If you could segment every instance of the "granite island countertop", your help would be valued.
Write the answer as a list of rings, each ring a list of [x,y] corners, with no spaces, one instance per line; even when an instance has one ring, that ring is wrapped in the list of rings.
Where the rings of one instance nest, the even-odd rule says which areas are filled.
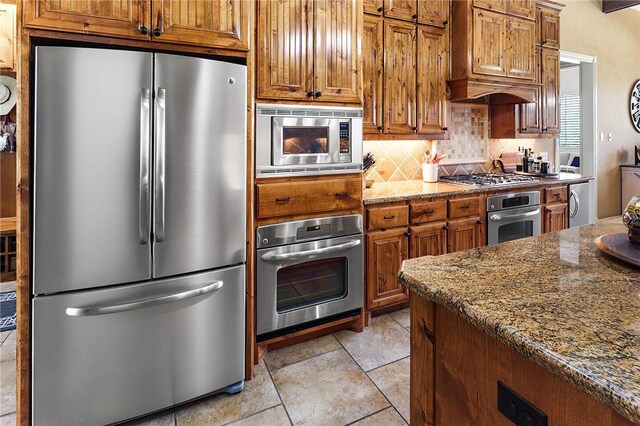
[[[560,173],[560,177],[556,179],[540,179],[527,185],[519,184],[494,186],[464,185],[440,181],[436,183],[426,183],[421,180],[376,183],[370,188],[364,190],[363,197],[363,204],[368,205],[402,201],[407,200],[450,196],[464,194],[474,194],[499,190],[521,190],[587,182],[593,178],[570,173]]]
[[[640,271],[601,254],[593,242],[600,235],[627,231],[617,216],[594,224],[491,246],[434,257],[424,257],[403,261],[399,281],[414,292],[449,309],[506,345],[604,403],[633,422],[640,423]]]

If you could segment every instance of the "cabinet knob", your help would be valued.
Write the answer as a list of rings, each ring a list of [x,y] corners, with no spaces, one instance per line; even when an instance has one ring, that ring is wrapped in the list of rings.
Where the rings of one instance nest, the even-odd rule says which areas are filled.
[[[543,128],[543,132],[547,132],[548,130],[548,128]]]
[[[144,35],[145,35],[149,32],[148,31],[147,27],[143,26],[142,26],[139,28],[139,32]]]
[[[383,217],[385,221],[386,220],[391,220],[395,218],[395,215],[388,215]]]
[[[415,132],[417,132],[417,127],[412,127],[412,131]]]
[[[445,225],[444,225],[442,229],[446,231],[450,230],[449,229],[449,225],[447,224]]]
[[[446,132],[447,130],[448,132],[448,127],[444,126],[446,127],[442,127],[442,130]]]
[[[290,197],[285,197],[287,198],[276,198],[275,201],[278,202],[288,202],[290,201]]]
[[[527,128],[525,127],[521,129],[524,133],[525,132],[527,131]]]
[[[476,223],[480,225],[484,224],[483,223],[483,221],[479,219],[478,219]]]
[[[377,10],[379,12],[383,12],[384,8],[381,6],[382,7],[378,7]]]
[[[307,97],[312,97],[314,96],[314,92],[313,91],[309,91],[308,93],[307,91]]]
[[[378,126],[377,129],[379,131],[383,131],[384,127],[383,129],[383,126]]]
[[[342,192],[338,193],[335,193],[335,196],[339,198],[342,198],[349,197],[349,193],[347,192]]]
[[[410,235],[410,230],[407,230],[404,234],[404,236],[409,237],[410,237],[411,233]]]
[[[413,14],[412,17],[413,19],[417,19],[417,14]]]
[[[153,31],[154,36],[158,37],[159,36],[163,33],[162,32],[159,28],[155,28]]]
[[[315,97],[320,97],[322,94],[322,92],[320,91],[316,92],[315,93]]]
[[[448,26],[449,21],[447,20],[445,20],[441,23],[446,26],[447,24]]]

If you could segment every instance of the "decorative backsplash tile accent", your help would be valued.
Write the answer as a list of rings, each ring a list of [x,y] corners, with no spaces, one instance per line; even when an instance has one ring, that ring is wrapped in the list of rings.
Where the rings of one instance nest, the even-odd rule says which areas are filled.
[[[450,136],[449,140],[438,141],[434,143],[434,150],[440,154],[446,155],[446,158],[442,161],[442,165],[455,164],[486,163],[488,160],[488,106],[481,104],[451,104],[450,124]]]
[[[410,141],[387,140],[383,141],[364,141],[364,153],[371,152],[376,160],[376,165],[367,172],[367,179],[371,179],[375,182],[380,182],[414,180],[422,179],[422,169],[421,165],[425,151],[431,149],[431,141],[426,140]]]

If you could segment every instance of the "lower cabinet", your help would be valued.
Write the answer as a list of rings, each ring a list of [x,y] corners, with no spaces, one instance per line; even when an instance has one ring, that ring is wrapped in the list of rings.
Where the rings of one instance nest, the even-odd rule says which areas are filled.
[[[546,205],[544,212],[544,233],[554,232],[569,228],[568,227],[568,204],[556,204],[554,205]]]
[[[446,222],[437,222],[430,224],[411,227],[410,232],[411,237],[410,252],[411,258],[426,256],[435,256],[447,253],[447,226]]]
[[[367,235],[367,268],[366,272],[367,286],[367,309],[374,309],[408,300],[408,291],[398,283],[397,275],[401,267],[402,261],[408,259],[409,253],[409,232],[406,228],[395,229],[371,232]]]
[[[481,247],[485,245],[483,237],[483,221],[478,217],[471,217],[473,218],[468,218],[449,221],[448,232],[448,252],[451,253]]]

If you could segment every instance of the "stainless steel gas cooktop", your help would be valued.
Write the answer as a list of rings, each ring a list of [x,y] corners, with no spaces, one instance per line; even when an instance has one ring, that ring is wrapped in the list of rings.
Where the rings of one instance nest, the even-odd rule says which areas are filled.
[[[439,178],[442,181],[466,185],[492,186],[526,184],[539,181],[540,180],[534,177],[510,173],[481,173],[477,174],[448,176],[443,176]]]

